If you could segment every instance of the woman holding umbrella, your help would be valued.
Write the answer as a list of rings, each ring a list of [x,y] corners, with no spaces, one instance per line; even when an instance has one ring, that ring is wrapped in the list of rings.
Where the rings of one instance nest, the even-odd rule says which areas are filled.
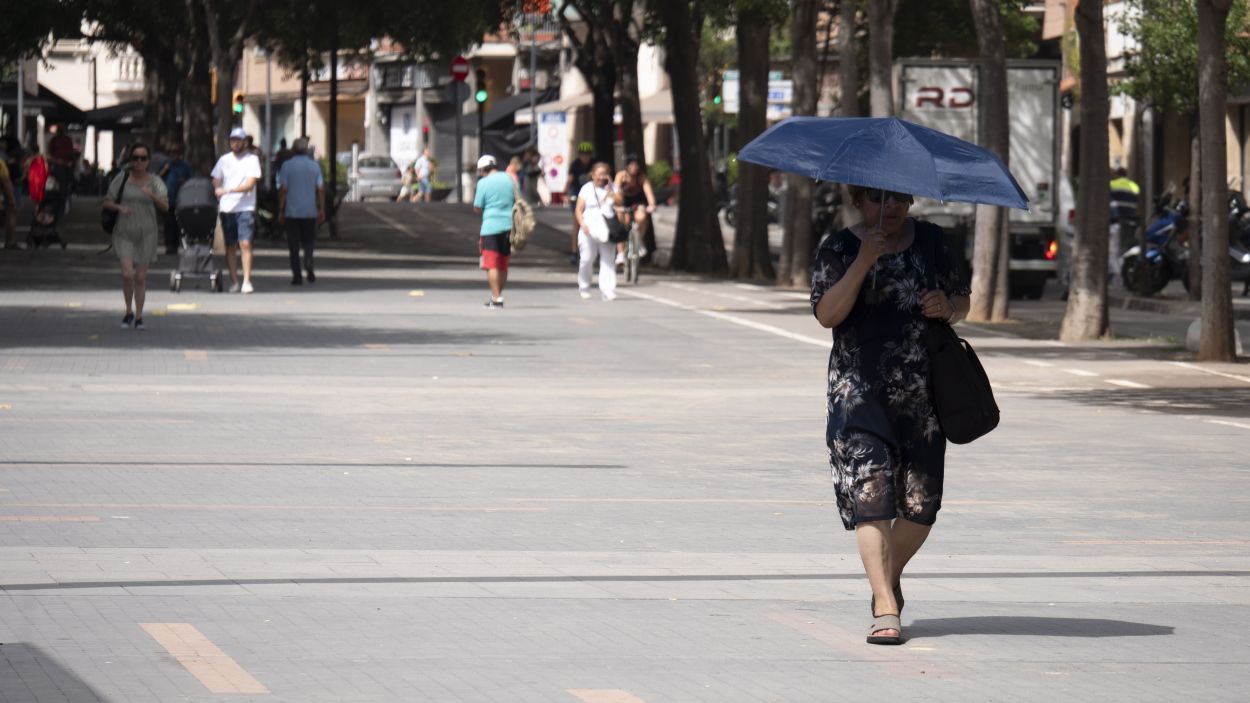
[[[818,252],[812,279],[812,310],[822,326],[834,330],[828,373],[828,416],[826,434],[839,511],[845,528],[855,531],[859,550],[872,590],[873,623],[867,641],[873,644],[901,644],[902,572],[928,535],[941,503],[946,442],[930,398],[928,364],[924,335],[928,318],[952,322],[968,313],[970,292],[945,249],[941,227],[907,217],[912,195],[850,186],[851,200],[866,222],[828,237]],[[926,272],[933,267],[937,288],[926,289]]]

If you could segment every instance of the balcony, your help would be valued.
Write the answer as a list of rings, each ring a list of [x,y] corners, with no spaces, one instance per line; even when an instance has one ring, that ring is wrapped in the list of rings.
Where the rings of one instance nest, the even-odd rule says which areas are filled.
[[[141,56],[134,54],[124,54],[116,58],[113,90],[118,93],[137,92],[143,92],[145,82],[144,64]]]

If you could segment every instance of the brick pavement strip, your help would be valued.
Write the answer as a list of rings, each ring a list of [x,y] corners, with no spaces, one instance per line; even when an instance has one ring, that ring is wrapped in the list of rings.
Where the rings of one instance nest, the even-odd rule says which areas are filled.
[[[947,497],[938,527],[907,580],[906,646],[886,650],[863,645],[867,596],[853,544],[834,512],[822,442],[824,350],[801,293],[672,275],[647,275],[636,299],[580,301],[563,255],[566,233],[546,229],[516,262],[504,311],[485,311],[471,215],[453,206],[375,206],[347,210],[343,239],[323,246],[317,285],[290,290],[280,248],[261,248],[255,296],[229,296],[188,288],[177,296],[153,285],[146,333],[121,331],[113,262],[95,254],[88,214],[69,219],[70,250],[0,253],[0,658],[0,701],[219,700],[177,657],[219,684],[236,679],[270,693],[231,693],[231,699],[310,701],[821,701],[889,697],[934,700],[1243,700],[1250,667],[1249,495],[1250,377],[1241,366],[1193,367],[1167,342],[1135,340],[1076,346],[1026,340],[1004,328],[968,329],[999,389],[1005,424],[982,442],[950,450]]]

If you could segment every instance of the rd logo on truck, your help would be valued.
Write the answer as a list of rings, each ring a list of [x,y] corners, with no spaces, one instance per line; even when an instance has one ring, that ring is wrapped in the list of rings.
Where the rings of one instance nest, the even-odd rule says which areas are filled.
[[[924,86],[917,89],[915,108],[922,108],[926,106],[937,108],[968,108],[972,106],[975,100],[974,92],[968,87],[957,87],[946,89],[934,86]]]

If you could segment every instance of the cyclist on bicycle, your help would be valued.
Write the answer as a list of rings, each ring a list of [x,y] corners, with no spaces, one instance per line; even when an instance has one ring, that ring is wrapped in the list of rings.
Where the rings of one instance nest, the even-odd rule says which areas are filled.
[[[627,227],[636,224],[639,234],[639,256],[645,256],[647,252],[641,242],[648,214],[655,211],[656,202],[653,190],[644,170],[640,158],[636,155],[630,154],[625,157],[626,168],[616,174],[615,181],[616,188],[623,194],[624,213],[621,219]],[[625,264],[625,243],[619,243],[617,247],[616,265]]]

